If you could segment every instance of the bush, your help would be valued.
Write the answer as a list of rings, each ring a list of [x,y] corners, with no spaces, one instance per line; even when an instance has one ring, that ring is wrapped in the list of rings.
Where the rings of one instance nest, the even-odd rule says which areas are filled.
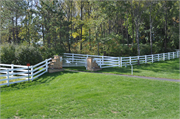
[[[0,59],[1,57],[1,63],[9,64],[13,64],[16,63],[15,50],[15,46],[12,44],[3,44],[5,45],[1,46]]]
[[[39,46],[39,50],[43,59],[43,60],[53,57],[55,55],[63,55],[61,54],[65,51],[60,47],[53,47],[49,48],[45,46],[41,46],[40,48]]]
[[[34,65],[42,61],[43,59],[40,53],[37,48],[36,48],[32,46],[27,46],[28,45],[24,46],[19,46],[16,50],[16,55],[17,63],[23,65],[27,65],[25,64],[30,63],[32,65]]]
[[[57,47],[53,47],[49,48],[44,46],[41,47],[36,45],[32,46],[29,46],[28,43],[25,42],[20,45],[14,46],[16,45],[10,44],[5,44],[1,45],[0,50],[1,51],[0,53],[1,63],[9,64],[13,64],[26,65],[27,63],[31,63],[29,64],[34,65],[44,60],[54,56],[55,55],[63,55],[61,54],[65,51],[64,50],[61,46],[60,48],[57,44]]]

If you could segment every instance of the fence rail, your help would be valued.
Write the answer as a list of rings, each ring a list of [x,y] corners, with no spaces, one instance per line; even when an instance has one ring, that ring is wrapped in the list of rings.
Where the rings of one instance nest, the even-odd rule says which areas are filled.
[[[172,59],[179,58],[180,54],[180,51],[177,50],[176,52],[172,52],[156,54],[148,55],[137,56],[121,57],[102,56],[95,55],[81,54],[68,53],[64,53],[63,58],[63,67],[85,66],[86,68],[87,58],[89,57],[93,57],[94,59],[100,67],[101,68],[117,67],[121,67],[125,66],[125,67],[129,65],[134,65],[138,64],[138,60],[140,64],[149,63],[149,62],[153,63],[154,62],[168,60]]]
[[[0,64],[0,86],[4,85],[8,85],[9,86],[11,84],[18,83],[26,81],[32,80],[32,81],[42,75],[48,71],[48,64],[51,62],[48,62],[52,59],[51,58],[47,59],[46,60],[39,63],[33,66],[28,66],[30,67],[21,65],[7,64]]]
[[[179,58],[180,54],[180,51],[175,51],[177,52],[172,52],[156,54],[139,56],[121,57],[102,56],[94,55],[77,54],[69,53],[64,53],[63,60],[63,67],[86,66],[85,67],[87,66],[87,58],[89,57],[93,57],[94,59],[100,67],[100,68],[119,67],[131,65],[135,65],[139,62],[141,64],[152,62],[153,63],[154,62],[168,60],[176,58]],[[27,66],[10,64],[0,64],[0,86],[4,85],[8,85],[21,82],[27,81],[31,80],[32,81],[42,75],[48,71],[48,65],[52,59],[53,58],[50,58],[35,65],[31,66]]]

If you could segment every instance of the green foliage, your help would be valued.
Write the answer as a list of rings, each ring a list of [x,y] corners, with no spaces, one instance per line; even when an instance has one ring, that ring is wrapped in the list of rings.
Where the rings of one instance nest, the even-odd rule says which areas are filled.
[[[37,48],[39,49],[39,50],[43,59],[43,60],[53,57],[55,55],[62,55],[62,54],[64,51],[65,50],[61,47],[53,47],[49,48],[46,46],[42,46]]]
[[[16,49],[16,53],[17,63],[23,65],[27,65],[25,64],[30,63],[32,65],[34,65],[42,61],[42,57],[39,51],[35,47],[26,45],[27,46],[22,45],[20,46]]]
[[[1,63],[10,64],[12,64],[16,62],[15,50],[15,46],[12,44],[3,44],[1,47],[0,57],[1,61]]]
[[[9,64],[13,64],[26,65],[28,63],[30,63],[32,65],[36,64],[42,61],[43,60],[41,54],[38,49],[32,46],[24,45],[23,44],[21,45],[6,44],[2,44],[4,45],[1,48],[0,57],[1,55],[1,63]]]

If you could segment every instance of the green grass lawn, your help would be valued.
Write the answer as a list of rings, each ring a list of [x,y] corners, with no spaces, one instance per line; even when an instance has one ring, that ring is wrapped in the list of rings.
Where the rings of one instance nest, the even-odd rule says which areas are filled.
[[[180,77],[179,72],[180,74],[179,65],[179,59],[173,59],[175,60],[163,61],[152,63],[139,65],[134,65],[133,68],[133,75],[142,76],[153,77],[162,78],[179,79],[180,79]],[[131,66],[126,67],[128,68],[122,67],[117,67],[109,68],[105,68],[100,71],[96,71],[98,72],[105,73],[120,74],[124,74],[131,75]],[[86,71],[86,68],[84,67],[74,67],[70,68],[64,68],[67,69],[82,71]]]
[[[5,86],[1,88],[1,93],[0,97],[1,101],[1,118],[143,118],[179,118],[180,114],[180,92],[179,83],[175,82],[161,81],[149,80],[145,79],[131,78],[121,76],[98,74],[85,73],[81,72],[79,73],[71,72],[63,71],[65,72],[54,73],[50,74],[48,73],[33,81],[10,85],[9,87]]]

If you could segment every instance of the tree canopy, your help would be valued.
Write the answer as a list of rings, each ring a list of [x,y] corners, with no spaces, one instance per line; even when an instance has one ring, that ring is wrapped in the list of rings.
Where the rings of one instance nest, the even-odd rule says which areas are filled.
[[[105,1],[99,0],[97,1],[91,0],[23,0],[0,0],[0,20],[1,18],[0,27],[0,43],[7,43],[19,44],[26,42],[30,45],[37,45],[41,41],[41,47],[46,46],[49,48],[54,47],[61,47],[66,52],[96,54],[113,55],[117,56],[136,55],[148,54],[172,51],[175,49],[179,49],[179,1],[153,1],[155,0],[141,1],[132,0],[126,1]]]

